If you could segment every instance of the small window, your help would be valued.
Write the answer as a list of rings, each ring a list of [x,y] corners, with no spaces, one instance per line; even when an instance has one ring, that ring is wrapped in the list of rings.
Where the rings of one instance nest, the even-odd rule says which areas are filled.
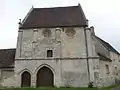
[[[106,73],[109,74],[110,73],[109,70],[109,65],[105,65],[106,69]]]
[[[47,57],[53,57],[53,51],[51,50],[47,50]]]

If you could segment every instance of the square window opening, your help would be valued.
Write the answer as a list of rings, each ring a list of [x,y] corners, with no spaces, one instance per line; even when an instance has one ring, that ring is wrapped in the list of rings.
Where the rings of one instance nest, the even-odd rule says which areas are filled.
[[[51,50],[47,50],[47,57],[53,57],[53,51]]]

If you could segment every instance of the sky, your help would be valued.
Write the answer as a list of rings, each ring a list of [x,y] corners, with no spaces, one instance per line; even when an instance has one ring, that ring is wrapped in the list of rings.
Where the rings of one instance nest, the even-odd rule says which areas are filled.
[[[35,8],[54,7],[67,6],[74,6],[79,4],[77,3],[80,3],[88,20],[89,20],[89,26],[94,26],[96,35],[108,42],[119,51],[120,51],[120,0],[0,0],[0,49],[13,48],[17,47],[16,46],[17,39],[18,33],[18,25],[19,19],[21,19],[23,20],[26,15],[33,5],[34,7]]]

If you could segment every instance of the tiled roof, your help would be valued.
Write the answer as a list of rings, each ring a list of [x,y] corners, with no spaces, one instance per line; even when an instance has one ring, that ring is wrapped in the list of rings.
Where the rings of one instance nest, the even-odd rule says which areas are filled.
[[[49,27],[47,28],[58,27],[82,27],[80,26],[86,27],[88,25],[87,22],[86,18],[83,11],[81,7],[81,5],[77,5],[79,6],[62,7],[58,7],[46,8],[32,8],[32,9],[29,13],[25,18],[22,23],[21,27],[19,28],[23,29],[36,28],[45,28]]]
[[[107,50],[111,51],[117,54],[120,54],[115,48],[105,41],[100,38],[96,36],[95,36],[104,46]]]
[[[0,68],[9,68],[14,67],[15,55],[15,53],[16,49],[0,49]]]

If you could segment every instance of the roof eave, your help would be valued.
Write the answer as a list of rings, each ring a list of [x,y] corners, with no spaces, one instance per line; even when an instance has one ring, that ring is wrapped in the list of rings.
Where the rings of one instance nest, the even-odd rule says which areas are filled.
[[[113,61],[109,58],[99,53],[97,53],[99,57],[99,59],[104,61],[108,61],[112,62]]]
[[[32,27],[21,27],[18,29],[29,29],[42,28],[52,28],[61,27],[65,28],[66,27],[88,27],[87,23],[86,25],[74,25],[68,26],[70,25],[66,26],[44,26]]]

